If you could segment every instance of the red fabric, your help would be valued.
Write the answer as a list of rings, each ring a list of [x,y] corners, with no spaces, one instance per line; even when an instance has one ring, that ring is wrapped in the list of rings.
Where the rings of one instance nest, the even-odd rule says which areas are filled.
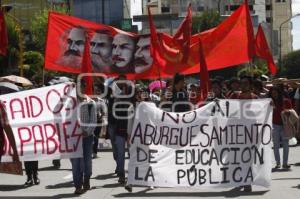
[[[159,42],[158,34],[156,30],[155,26],[151,12],[151,10],[149,6],[148,6],[149,24],[151,36],[150,35],[151,43],[151,54],[154,60],[154,63],[160,66],[165,65],[166,63],[161,55],[161,47]],[[158,74],[160,77],[160,67],[158,67]]]
[[[199,100],[204,101],[206,99],[208,95],[208,91],[210,90],[210,86],[209,75],[205,58],[205,55],[203,51],[202,42],[200,38],[199,40],[199,50],[200,68],[200,97],[201,99]]]
[[[254,39],[252,23],[247,3],[245,3],[230,16],[215,28],[192,36],[189,42],[190,45],[188,50],[182,50],[177,40],[173,37],[165,33],[157,33],[152,18],[150,8],[149,11],[149,19],[151,34],[151,49],[154,62],[150,69],[140,74],[127,74],[127,79],[155,79],[160,77],[165,78],[173,77],[174,73],[191,74],[200,72],[199,63],[200,63],[199,54],[199,37],[201,37],[204,52],[208,70],[215,70],[233,66],[250,61],[254,55]],[[64,71],[74,73],[81,73],[81,63],[78,68],[68,64],[61,64],[56,61],[62,54],[63,47],[61,41],[66,41],[68,32],[72,27],[81,26],[91,32],[101,29],[107,29],[112,32],[112,35],[119,33],[125,34],[137,38],[137,35],[119,30],[110,26],[99,24],[92,22],[61,14],[51,12],[49,16],[48,31],[45,55],[45,68],[49,70]],[[185,31],[180,31],[182,36],[188,35],[188,28],[184,28]],[[183,64],[182,60],[188,54],[188,60]],[[118,74],[106,74],[113,77]]]
[[[270,50],[264,33],[262,27],[260,23],[256,36],[255,43],[255,53],[257,57],[267,60],[269,72],[273,75],[275,75],[277,72],[277,68],[274,62],[273,57]]]
[[[256,94],[252,93],[248,94],[249,93],[234,92],[236,93],[232,93],[229,97],[231,99],[238,99],[242,100],[251,99],[258,99],[258,96]]]
[[[254,45],[255,43],[252,22],[248,5],[246,0],[245,3],[239,7],[236,11],[213,30],[211,31],[206,31],[206,34],[204,34],[202,39],[208,70],[215,70],[229,67],[244,63],[250,61],[254,55]],[[190,58],[188,63],[197,63],[199,60],[197,56],[195,56],[195,52],[197,52],[199,48],[199,43],[191,42],[190,53]],[[182,72],[185,74],[189,74],[199,72],[199,67],[195,65],[194,66],[187,68]],[[195,40],[194,35],[191,40]]]
[[[92,73],[92,67],[90,53],[90,39],[87,32],[86,35],[86,39],[82,64],[81,72],[84,73]],[[86,83],[86,86],[84,92],[87,95],[93,95],[93,77],[89,75],[85,76],[84,75],[84,79]]]
[[[0,9],[0,55],[4,55],[5,56],[7,52],[8,42],[7,28],[6,27],[4,15],[2,11]]]
[[[192,11],[191,2],[188,7],[187,14],[187,15],[179,27],[177,31],[173,37],[173,42],[178,43],[179,47],[180,45],[180,50],[182,51],[183,55],[181,62],[182,63],[186,63],[188,59],[189,55],[189,50],[191,37],[192,21]]]
[[[4,138],[5,140],[3,126],[7,121],[7,119],[5,106],[0,100],[0,156],[4,154],[3,151],[4,153],[4,145],[5,143]]]
[[[281,105],[275,104],[273,111],[273,123],[278,125],[282,125],[283,124],[281,116],[281,112],[284,110],[288,109],[292,109],[292,105],[291,100],[287,99],[289,98],[284,98],[283,100],[283,104]]]
[[[119,33],[125,34],[136,39],[137,35],[133,33],[123,31],[107,25],[100,24],[90,21],[85,20],[71,16],[53,12],[49,12],[48,23],[48,29],[46,42],[45,59],[45,69],[59,71],[74,73],[81,73],[81,63],[78,68],[71,64],[62,64],[58,62],[59,58],[62,57],[64,52],[66,48],[67,40],[68,35],[71,29],[75,27],[81,27],[88,31],[92,34],[97,30],[106,30],[110,31],[113,36]]]

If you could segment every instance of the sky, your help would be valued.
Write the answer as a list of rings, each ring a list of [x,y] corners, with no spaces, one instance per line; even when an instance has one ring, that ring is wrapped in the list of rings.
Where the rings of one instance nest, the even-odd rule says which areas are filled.
[[[292,32],[293,36],[293,49],[295,50],[300,49],[300,16],[299,16],[292,19],[293,23],[293,28]],[[300,0],[292,0],[292,7],[293,15],[300,13]]]

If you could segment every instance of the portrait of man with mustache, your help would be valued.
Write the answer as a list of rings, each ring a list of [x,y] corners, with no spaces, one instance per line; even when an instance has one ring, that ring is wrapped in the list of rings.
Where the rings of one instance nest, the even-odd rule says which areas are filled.
[[[150,52],[150,35],[148,34],[146,35],[140,35],[140,37],[137,43],[134,57],[134,61],[135,73],[142,73],[150,69],[151,66],[153,62],[153,59]]]
[[[74,27],[69,30],[69,33],[66,40],[64,41],[67,42],[61,45],[66,47],[65,48],[63,53],[57,61],[57,64],[76,68],[81,68],[82,63],[82,59],[84,51],[85,39],[85,30],[83,27],[77,26],[79,27]]]
[[[136,44],[135,43],[135,38],[124,34],[119,33],[114,36],[114,38],[112,44],[112,56],[113,64],[112,66],[113,72],[121,74],[128,73],[134,73],[134,69],[133,60],[135,49]]]
[[[94,34],[90,42],[90,48],[91,58],[93,69],[94,72],[105,73],[111,73],[112,59],[112,45],[113,37],[109,30],[105,30],[101,29],[103,30],[97,30]]]

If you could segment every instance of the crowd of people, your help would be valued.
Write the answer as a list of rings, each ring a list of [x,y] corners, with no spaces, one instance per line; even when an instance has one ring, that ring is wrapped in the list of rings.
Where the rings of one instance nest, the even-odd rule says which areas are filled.
[[[149,87],[141,83],[135,83],[126,79],[126,77],[122,75],[116,78],[106,80],[101,77],[94,77],[94,96],[78,95],[78,101],[83,103],[80,110],[80,114],[79,118],[83,135],[83,157],[71,159],[74,186],[75,186],[75,194],[82,194],[91,188],[90,179],[92,175],[92,159],[97,158],[99,134],[104,135],[106,139],[110,139],[112,147],[113,155],[116,165],[114,173],[119,177],[118,182],[124,186],[126,182],[125,171],[125,161],[127,141],[130,135],[134,118],[134,111],[140,102],[152,102],[165,111],[178,112],[184,112],[192,110],[218,99],[249,99],[253,100],[263,98],[271,98],[273,107],[273,145],[275,161],[276,161],[275,169],[291,169],[288,161],[289,151],[289,140],[291,137],[288,133],[282,115],[286,112],[290,115],[292,109],[296,114],[300,112],[300,99],[299,88],[294,84],[286,84],[282,83],[270,84],[265,77],[254,77],[246,75],[228,80],[218,77],[210,81],[211,89],[206,99],[201,101],[202,97],[199,92],[200,84],[186,84],[185,76],[177,73],[172,79],[168,79],[164,81],[159,80],[156,87]],[[39,184],[38,171],[38,161],[25,162],[25,167],[27,178],[25,185],[29,186],[35,184]],[[14,142],[12,136],[12,131],[8,130],[9,126],[5,120],[5,109],[1,105],[1,121],[0,129],[5,128],[5,131],[15,151],[14,161],[19,161],[17,156]],[[251,185],[247,185],[239,188],[247,192],[253,191]],[[80,81],[80,90],[83,91],[87,85],[84,81]],[[60,160],[54,160],[53,165],[59,168],[60,164]],[[279,150],[281,145],[283,148],[283,159],[281,160]],[[128,185],[124,187],[129,191],[132,192],[132,187]],[[2,140],[4,131],[0,130],[0,141]],[[51,84],[61,83],[59,81]]]

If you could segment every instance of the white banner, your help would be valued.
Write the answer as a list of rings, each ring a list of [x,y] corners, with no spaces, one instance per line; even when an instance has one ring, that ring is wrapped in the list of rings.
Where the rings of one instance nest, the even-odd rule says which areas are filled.
[[[12,127],[17,146],[18,152],[21,160],[26,161],[69,158],[82,157],[82,136],[77,117],[77,106],[76,89],[75,84],[68,83],[70,84],[63,84],[14,93],[0,96],[0,100],[5,104],[9,122]],[[3,162],[11,161],[11,157],[7,154],[12,154],[11,147],[6,144],[4,148],[5,155],[1,158]]]
[[[128,184],[161,187],[200,187],[204,186],[219,187],[228,187],[253,184],[266,187],[270,186],[272,164],[271,166],[272,152],[271,146],[272,138],[272,108],[270,104],[270,99],[261,99],[257,100],[221,100],[218,102],[212,102],[194,111],[183,113],[175,113],[165,112],[151,103],[141,103],[137,108],[133,127],[130,139],[130,159],[128,167]]]

